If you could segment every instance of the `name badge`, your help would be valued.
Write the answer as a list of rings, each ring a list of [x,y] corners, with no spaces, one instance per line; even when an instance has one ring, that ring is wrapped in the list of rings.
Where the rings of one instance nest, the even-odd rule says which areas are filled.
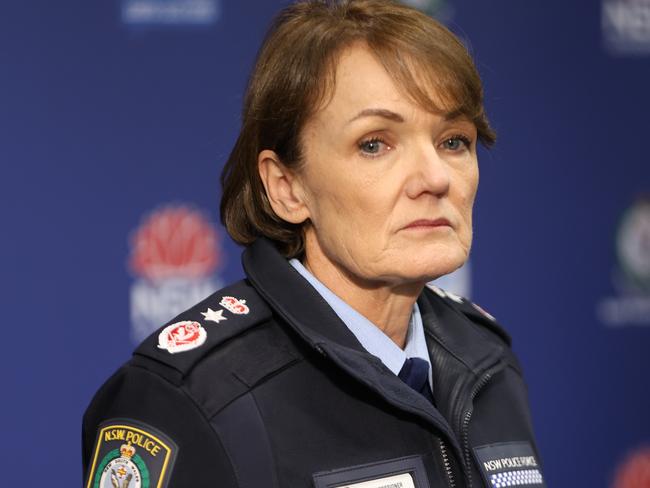
[[[362,465],[343,468],[314,474],[313,476],[315,488],[430,488],[422,460],[420,456],[407,457],[383,461]]]
[[[412,476],[407,473],[402,475],[390,476],[388,477],[341,486],[341,488],[415,488]]]

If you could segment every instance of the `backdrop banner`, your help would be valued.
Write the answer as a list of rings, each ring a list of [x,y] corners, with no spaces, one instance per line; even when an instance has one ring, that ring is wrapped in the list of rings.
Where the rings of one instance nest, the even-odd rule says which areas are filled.
[[[5,313],[3,393],[2,486],[80,486],[81,416],[96,390],[130,355],[137,343],[172,317],[220,287],[241,278],[240,252],[219,223],[220,172],[238,134],[243,91],[259,46],[272,19],[287,0],[120,0],[99,2],[36,0],[4,3],[0,9],[0,146],[3,237],[0,241],[2,309]],[[650,126],[650,0],[535,1],[409,0],[410,4],[443,21],[467,43],[484,80],[487,112],[499,137],[493,150],[479,149],[480,185],[474,213],[474,240],[470,263],[437,285],[476,301],[510,331],[528,382],[531,407],[547,487],[650,487],[650,183],[650,158],[646,147]]]

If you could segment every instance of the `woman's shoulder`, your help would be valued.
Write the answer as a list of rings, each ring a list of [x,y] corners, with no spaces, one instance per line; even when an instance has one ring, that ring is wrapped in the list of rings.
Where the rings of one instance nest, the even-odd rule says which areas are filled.
[[[260,374],[265,374],[264,365],[276,365],[291,361],[296,356],[291,351],[290,342],[282,328],[278,326],[271,309],[264,299],[247,280],[241,280],[214,293],[168,322],[142,342],[134,353],[132,363],[149,368],[155,368],[157,372],[176,382],[184,382],[191,376],[193,385],[197,385],[205,374],[207,382],[214,382],[215,371],[228,378],[236,377],[240,383],[252,385]]]
[[[161,380],[173,389],[181,390],[202,408],[208,417],[216,413],[234,399],[246,393],[275,372],[298,360],[300,356],[287,332],[275,319],[272,310],[248,281],[242,280],[217,291],[162,326],[142,342],[135,350],[131,359],[122,369],[122,375],[151,377],[154,382]],[[210,399],[209,406],[201,401],[206,398]]]
[[[83,422],[84,458],[85,471],[94,477],[101,470],[91,458],[93,452],[108,456],[110,450],[123,443],[102,437],[105,432],[133,432],[163,440],[158,444],[170,446],[167,454],[173,458],[177,452],[187,460],[194,457],[201,459],[222,450],[209,422],[230,403],[260,385],[280,369],[299,362],[300,356],[264,300],[245,279],[217,291],[162,326],[139,345],[131,358],[98,390],[86,411]],[[230,468],[218,464],[228,458],[224,455],[208,461],[207,473],[228,473]],[[155,479],[162,479],[163,474],[152,469],[155,458],[137,449]],[[179,467],[181,476],[193,477],[192,471]],[[224,486],[234,486],[227,480],[221,480]],[[216,484],[211,477],[209,485]]]
[[[200,362],[215,349],[252,328],[268,321],[273,314],[263,299],[246,280],[241,280],[217,291],[169,321],[153,333],[138,346],[134,353],[134,358],[154,361],[172,368],[181,376],[185,376]]]
[[[425,287],[424,296],[442,301],[475,324],[488,331],[509,347],[511,346],[512,342],[511,336],[499,323],[495,317],[478,305],[466,298],[441,288],[430,283]]]

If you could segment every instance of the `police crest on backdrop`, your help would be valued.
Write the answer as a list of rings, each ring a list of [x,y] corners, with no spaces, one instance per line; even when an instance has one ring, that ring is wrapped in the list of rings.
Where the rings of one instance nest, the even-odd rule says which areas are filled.
[[[635,326],[650,326],[650,199],[640,198],[623,213],[617,229],[615,242],[616,248],[617,265],[612,272],[612,281],[616,294],[601,299],[597,305],[596,313],[600,321],[609,327]]]
[[[188,205],[167,205],[156,210],[146,216],[130,238],[129,268],[135,279],[130,288],[130,316],[132,340],[137,344],[171,318],[190,307],[222,286],[221,278],[214,272],[221,266],[222,256],[220,248],[220,238],[215,225],[200,211]],[[181,344],[169,343],[172,349],[176,351]]]

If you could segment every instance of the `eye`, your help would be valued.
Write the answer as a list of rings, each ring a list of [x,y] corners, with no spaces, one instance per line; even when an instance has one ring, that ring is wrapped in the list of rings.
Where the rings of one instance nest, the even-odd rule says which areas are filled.
[[[450,137],[445,139],[442,143],[443,148],[453,152],[460,151],[464,149],[469,149],[471,145],[471,140],[467,136],[460,134]]]
[[[361,151],[362,156],[367,157],[375,157],[379,156],[383,152],[391,149],[381,137],[375,137],[363,140],[358,143],[359,150]]]

